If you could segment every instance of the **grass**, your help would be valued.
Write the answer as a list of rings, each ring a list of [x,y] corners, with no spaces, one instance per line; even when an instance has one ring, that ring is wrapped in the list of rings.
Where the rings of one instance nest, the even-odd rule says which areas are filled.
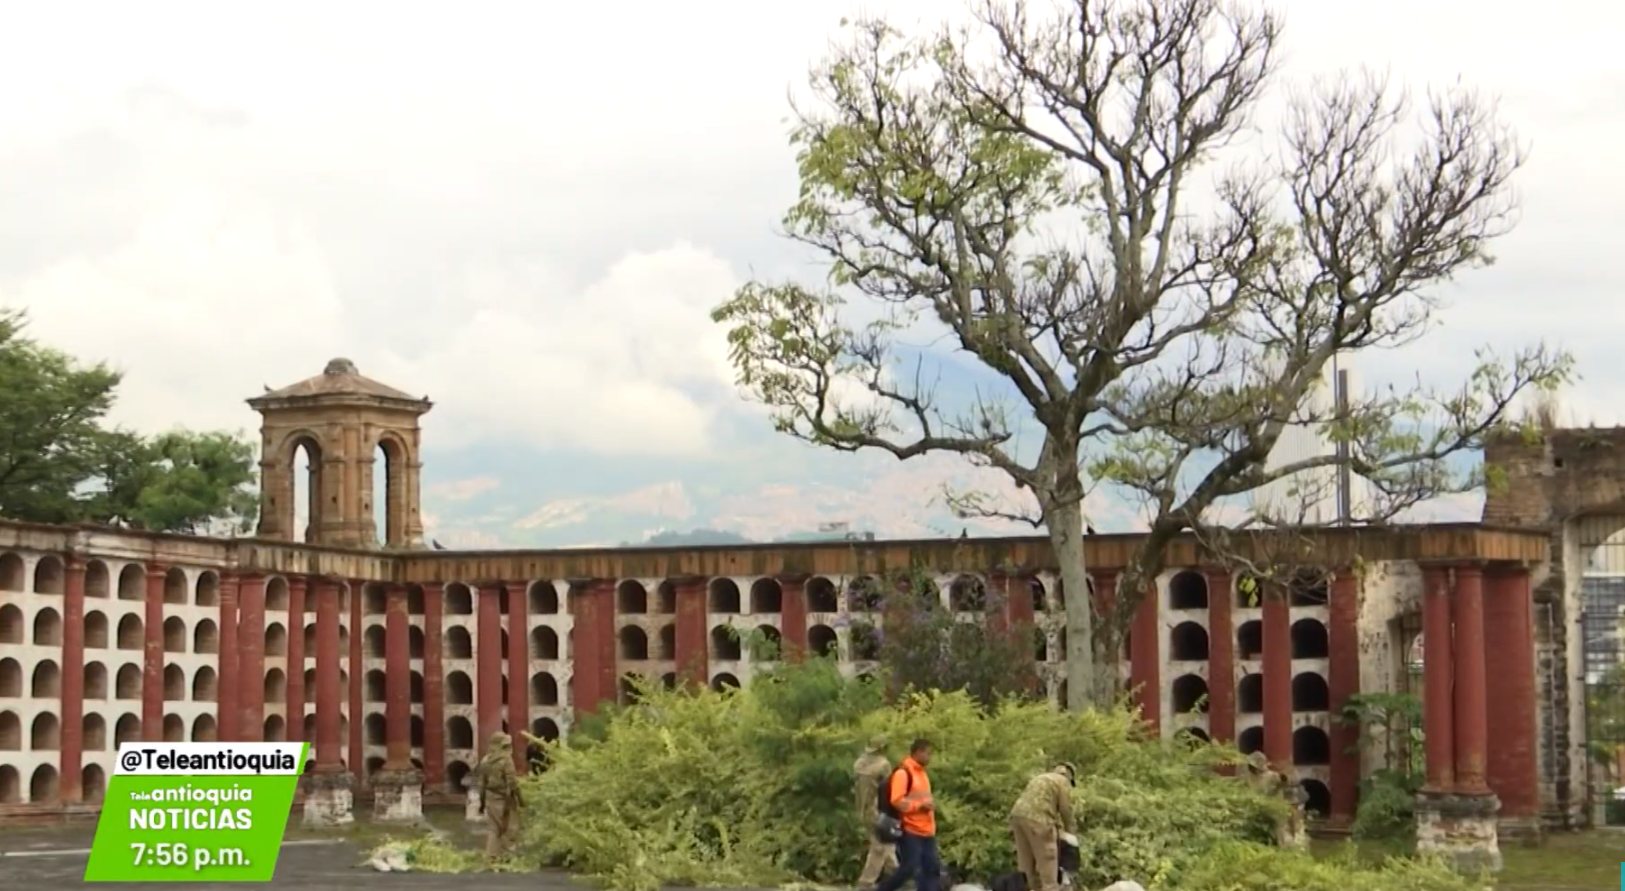
[[[1594,830],[1589,832],[1552,834],[1540,848],[1508,847],[1503,849],[1505,868],[1497,878],[1500,891],[1603,891],[1617,887],[1620,880],[1620,863],[1625,860],[1625,832],[1617,830]]]
[[[1504,869],[1496,878],[1498,891],[1606,891],[1615,887],[1620,881],[1621,862],[1625,862],[1625,830],[1595,830],[1586,832],[1551,834],[1541,847],[1503,846]],[[1410,853],[1408,846],[1391,842],[1368,841],[1359,845],[1358,852],[1362,861],[1379,862],[1391,856],[1403,856]],[[1330,853],[1348,842],[1316,841],[1313,848],[1320,853]]]

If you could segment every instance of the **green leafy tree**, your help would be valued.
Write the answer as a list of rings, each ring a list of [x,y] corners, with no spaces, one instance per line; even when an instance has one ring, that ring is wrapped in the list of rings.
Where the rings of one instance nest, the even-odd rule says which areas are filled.
[[[1609,668],[1598,681],[1587,685],[1587,730],[1588,748],[1593,762],[1603,769],[1606,781],[1615,782],[1620,749],[1625,746],[1625,662]]]
[[[105,436],[99,423],[113,403],[120,375],[102,363],[84,367],[62,352],[43,346],[24,336],[26,320],[20,312],[0,311],[0,515],[37,522],[60,523],[80,520],[82,506],[77,494],[82,483],[91,475]]]
[[[0,516],[45,523],[93,522],[153,531],[196,533],[209,531],[219,522],[244,530],[258,503],[253,487],[256,459],[255,445],[238,433],[174,431],[150,437],[104,426],[105,416],[114,403],[120,375],[103,364],[84,365],[65,354],[24,336],[25,319],[20,312],[0,312]]]
[[[257,454],[254,445],[239,434],[178,430],[145,439],[122,431],[104,434],[97,467],[103,489],[88,500],[87,513],[94,521],[153,531],[204,533],[224,523],[239,531],[249,530],[259,501],[253,486]]]
[[[1521,149],[1489,103],[1462,89],[1438,92],[1418,117],[1383,79],[1350,75],[1291,95],[1279,145],[1248,145],[1254,114],[1274,88],[1283,24],[1271,10],[1218,0],[1069,0],[1041,10],[1019,0],[978,0],[973,23],[911,36],[876,18],[855,22],[810,75],[815,100],[797,109],[791,139],[798,152],[800,196],[784,217],[787,234],[828,263],[828,286],[753,280],[712,314],[726,328],[740,385],[771,410],[777,430],[837,451],[879,450],[904,460],[938,451],[1002,471],[1032,503],[1010,505],[977,493],[951,493],[963,515],[1023,519],[1048,531],[1067,594],[1086,591],[1084,496],[1101,483],[1144,502],[1150,532],[1120,580],[1117,610],[1130,614],[1159,571],[1170,540],[1273,481],[1320,468],[1347,468],[1379,493],[1358,520],[1381,521],[1434,496],[1477,488],[1483,475],[1461,467],[1522,392],[1560,384],[1572,360],[1541,345],[1503,358],[1485,352],[1465,382],[1442,388],[1393,389],[1321,411],[1309,398],[1338,354],[1408,344],[1437,322],[1438,286],[1490,261],[1489,243],[1510,229]],[[1068,705],[1106,704],[1115,696],[1119,676],[1096,655],[1092,598],[1066,596]],[[1335,454],[1272,466],[1267,459],[1292,424],[1318,425],[1343,447]],[[993,377],[997,386],[943,386],[943,373],[912,343],[946,346]]]

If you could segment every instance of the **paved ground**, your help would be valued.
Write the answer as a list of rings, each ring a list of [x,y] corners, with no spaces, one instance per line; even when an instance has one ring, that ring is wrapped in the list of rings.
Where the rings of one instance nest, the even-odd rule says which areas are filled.
[[[471,884],[481,891],[504,891],[523,888],[529,891],[582,891],[562,873],[518,874],[483,874],[476,876],[413,874],[384,874],[356,866],[364,858],[361,846],[348,841],[336,843],[314,839],[292,839],[282,848],[273,886],[300,887],[313,891],[336,891],[361,888],[438,889],[467,889]],[[81,886],[93,830],[89,828],[76,828],[16,829],[0,834],[0,887],[45,891]],[[239,884],[208,883],[168,883],[154,887],[241,889]]]

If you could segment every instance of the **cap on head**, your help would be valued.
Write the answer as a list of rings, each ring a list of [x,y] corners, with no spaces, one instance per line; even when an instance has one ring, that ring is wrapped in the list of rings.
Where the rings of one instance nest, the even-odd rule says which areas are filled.
[[[489,748],[510,748],[511,742],[509,735],[505,732],[497,731],[492,734],[489,740]]]
[[[1074,764],[1067,762],[1059,762],[1052,770],[1065,776],[1072,785],[1076,785],[1077,775],[1077,770]]]
[[[888,745],[888,738],[882,735],[876,735],[869,739],[866,751],[869,753],[878,753],[884,751]]]
[[[1254,770],[1263,771],[1269,769],[1269,761],[1267,755],[1261,751],[1255,751],[1248,756],[1247,761],[1247,765]]]

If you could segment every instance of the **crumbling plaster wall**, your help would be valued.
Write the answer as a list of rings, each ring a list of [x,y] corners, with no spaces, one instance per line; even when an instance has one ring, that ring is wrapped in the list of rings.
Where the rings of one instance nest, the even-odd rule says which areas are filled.
[[[1381,561],[1361,564],[1357,571],[1360,580],[1357,625],[1360,672],[1360,690],[1365,693],[1397,693],[1407,690],[1406,660],[1408,644],[1403,628],[1404,617],[1419,613],[1422,593],[1422,575],[1420,565],[1407,561]],[[1374,732],[1361,737],[1362,773],[1367,774],[1383,766],[1388,743],[1382,732]]]

